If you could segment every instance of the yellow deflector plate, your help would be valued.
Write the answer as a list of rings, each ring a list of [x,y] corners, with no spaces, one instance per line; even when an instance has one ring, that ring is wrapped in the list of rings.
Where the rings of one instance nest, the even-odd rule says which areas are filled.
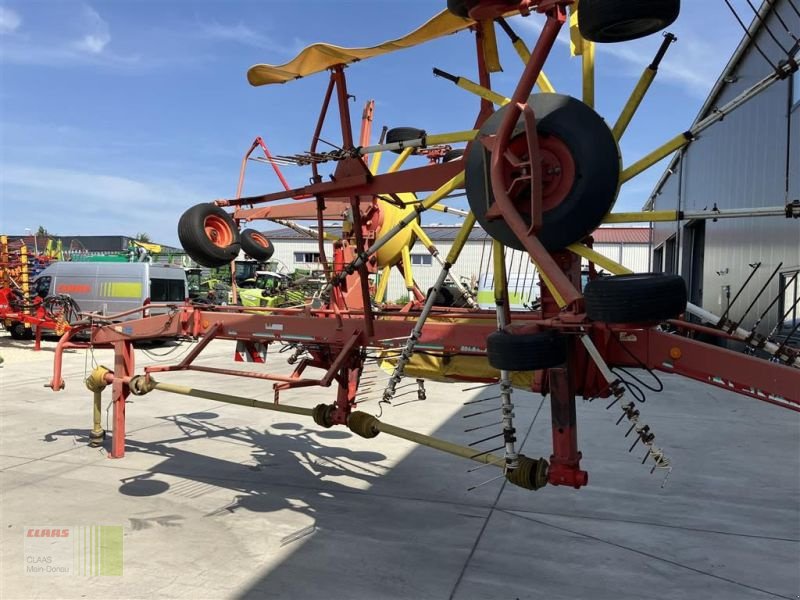
[[[388,41],[376,46],[361,48],[347,48],[321,43],[312,44],[304,49],[290,62],[277,66],[261,64],[252,67],[248,70],[247,79],[253,86],[281,83],[323,71],[336,65],[346,64],[418,45],[468,28],[474,21],[456,16],[445,9],[414,31],[401,38]]]

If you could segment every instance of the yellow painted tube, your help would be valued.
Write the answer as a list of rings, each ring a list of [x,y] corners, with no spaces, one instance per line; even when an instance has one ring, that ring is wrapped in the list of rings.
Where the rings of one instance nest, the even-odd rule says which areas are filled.
[[[524,41],[520,38],[516,38],[512,43],[515,50],[524,64],[527,64],[530,57],[530,53]],[[537,79],[536,84],[542,93],[555,93],[555,89],[542,69]]]
[[[556,90],[546,75],[544,71],[541,71],[537,79],[536,84],[539,88],[542,93],[555,93]]]
[[[468,130],[448,133],[427,135],[426,138],[427,145],[449,144],[447,143],[467,142],[473,140],[478,135],[478,129]]]
[[[462,77],[458,77],[455,84],[463,89],[479,96],[499,106],[503,106],[509,103],[510,99],[479,84],[469,79]]]
[[[502,304],[506,295],[507,285],[504,246],[497,240],[492,240],[492,254],[494,278],[494,297],[497,304]]]
[[[633,164],[623,170],[620,176],[620,183],[624,183],[671,154],[690,143],[694,136],[689,132],[684,132],[674,138]]]
[[[371,160],[369,167],[370,171],[373,175],[377,173],[379,168],[383,153],[379,151],[374,153]]]
[[[594,108],[595,102],[595,45],[592,41],[583,40],[582,63],[582,78],[583,102],[590,107]]]
[[[408,147],[403,149],[401,153],[387,171],[387,173],[392,173],[397,171],[404,163],[412,153],[415,149],[411,147]]]
[[[414,290],[413,268],[411,258],[409,246],[404,246],[402,249],[402,256],[403,272],[406,289],[410,291]]]
[[[437,253],[438,255],[438,250],[435,245],[419,224],[418,222],[413,222],[411,226],[413,231],[421,243],[432,253]]]
[[[563,297],[558,291],[541,268],[533,261],[532,261],[536,266],[540,277],[545,284],[548,288],[551,293],[559,306],[559,307],[563,308],[567,306],[567,303]]]
[[[450,250],[446,258],[446,262],[452,265],[456,262],[468,239],[471,232],[475,225],[476,221],[474,214],[470,212],[465,219],[456,235]]]
[[[28,255],[27,247],[24,243],[20,249],[21,275],[21,289],[26,296],[30,293],[29,286]],[[31,311],[27,306],[27,301],[24,309],[23,307],[23,313],[27,314]],[[26,329],[30,329],[30,323],[24,323]]]
[[[678,211],[666,210],[660,211],[651,211],[629,212],[613,213],[606,215],[602,222],[607,224],[610,223],[625,223],[648,222],[670,222],[679,220],[679,216]]]
[[[631,120],[654,79],[658,71],[648,66],[644,70],[640,78],[625,105],[612,130],[615,139],[619,141],[625,132]]]
[[[584,44],[587,43],[581,35],[579,30],[578,13],[580,0],[575,0],[569,9],[569,23],[570,45],[570,50],[571,56],[578,56],[582,54],[584,48]]]
[[[490,73],[501,72],[502,68],[500,64],[494,23],[494,19],[488,19],[481,22],[482,43],[486,68]]]
[[[615,275],[628,274],[634,272],[629,269],[607,257],[584,245],[575,243],[566,247],[572,252],[590,261]]]
[[[421,208],[425,210],[429,209],[451,193],[464,185],[465,177],[464,171],[461,172],[445,183],[436,190],[421,203]]]
[[[374,300],[379,303],[384,301],[391,273],[391,266],[387,265],[382,269]]]
[[[530,53],[525,42],[520,38],[518,38],[513,41],[513,46],[515,50],[521,59],[524,64],[528,64],[527,63],[530,57]]]
[[[454,214],[458,216],[466,217],[470,212],[464,210],[451,207],[444,205],[438,204],[431,207],[431,209],[437,211],[445,213],[450,213]]]

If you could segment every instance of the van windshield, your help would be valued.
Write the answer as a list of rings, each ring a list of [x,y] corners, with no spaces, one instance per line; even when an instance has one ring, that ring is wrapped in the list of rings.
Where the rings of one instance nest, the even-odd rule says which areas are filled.
[[[150,280],[150,298],[152,303],[165,302],[183,302],[186,297],[184,281],[179,279],[156,279],[154,278]]]

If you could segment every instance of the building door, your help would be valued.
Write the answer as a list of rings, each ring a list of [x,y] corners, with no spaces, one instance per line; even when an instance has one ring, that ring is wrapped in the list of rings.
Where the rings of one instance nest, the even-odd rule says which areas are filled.
[[[705,234],[705,220],[690,222],[685,227],[683,273],[687,283],[689,302],[702,307],[703,289]]]

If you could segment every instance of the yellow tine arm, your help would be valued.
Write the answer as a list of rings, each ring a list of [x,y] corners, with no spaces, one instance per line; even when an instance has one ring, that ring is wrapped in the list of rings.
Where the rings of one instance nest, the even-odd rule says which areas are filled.
[[[387,171],[387,173],[392,173],[397,171],[404,163],[412,153],[415,149],[411,147],[408,147],[403,149],[401,153]]]
[[[403,272],[405,281],[405,285],[408,290],[413,292],[414,287],[413,270],[409,246],[403,246],[402,251]]]
[[[690,143],[694,138],[693,134],[687,131],[677,136],[630,166],[625,168],[620,175],[620,183],[624,183],[671,154]]]
[[[633,271],[597,252],[584,245],[575,243],[567,247],[570,251],[582,257],[616,275],[633,273]]]
[[[478,130],[467,130],[449,133],[426,135],[426,141],[428,145],[448,144],[448,143],[467,142],[473,140],[477,136]]]
[[[635,113],[653,81],[656,75],[659,65],[671,43],[678,39],[671,33],[665,33],[664,39],[651,64],[646,67],[625,105],[612,130],[614,136],[617,141],[620,140]]]
[[[666,210],[660,211],[623,212],[619,213],[610,213],[603,219],[603,223],[626,223],[649,222],[669,222],[679,220],[679,216],[678,211]]]
[[[468,239],[471,232],[475,225],[476,221],[474,214],[470,212],[462,224],[454,240],[450,250],[446,258],[446,262],[452,265],[456,262]]]
[[[494,277],[494,295],[496,304],[503,305],[507,296],[507,287],[505,257],[505,250],[503,244],[497,240],[492,240],[492,254]]]
[[[593,108],[595,104],[595,43],[585,40],[583,41],[582,64],[582,76],[583,102]]]
[[[525,43],[508,24],[502,17],[495,20],[509,37],[516,52],[524,64],[527,64],[530,57],[530,53]],[[545,93],[554,93],[555,90],[550,81],[543,71],[541,71],[536,83],[540,90]]]
[[[384,301],[390,278],[392,266],[388,265],[382,269],[379,280],[377,289],[375,295],[375,302],[380,303]]]

